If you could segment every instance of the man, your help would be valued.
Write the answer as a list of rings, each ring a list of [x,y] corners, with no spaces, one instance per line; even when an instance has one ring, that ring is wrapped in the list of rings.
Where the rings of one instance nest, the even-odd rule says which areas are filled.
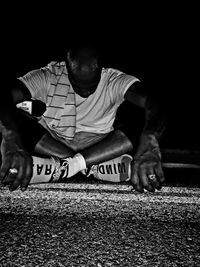
[[[158,141],[162,134],[164,127],[164,113],[160,111],[159,103],[149,95],[145,93],[141,81],[132,75],[128,75],[118,70],[110,68],[104,68],[101,63],[101,59],[95,48],[89,44],[83,44],[79,46],[74,46],[68,51],[66,61],[62,62],[52,62],[46,67],[32,71],[17,79],[10,91],[4,92],[5,96],[1,100],[0,112],[2,140],[1,146],[2,162],[0,177],[3,185],[8,185],[11,191],[20,187],[23,191],[27,188],[29,183],[44,182],[55,182],[63,178],[73,177],[78,172],[89,173],[100,164],[114,160],[123,160],[123,156],[130,159],[128,163],[130,168],[130,172],[125,180],[130,179],[135,189],[140,192],[147,190],[152,192],[156,189],[160,189],[164,179],[161,163],[161,157]],[[120,129],[114,129],[113,125],[115,120],[117,109],[126,100],[145,109],[145,123],[138,145],[134,144],[134,136],[130,138]],[[15,108],[17,104],[30,99],[42,101],[46,109],[40,117],[30,118]],[[48,171],[42,176],[40,171],[36,173],[33,166],[40,164],[49,164],[54,166],[53,170]],[[133,158],[126,153],[133,154]]]

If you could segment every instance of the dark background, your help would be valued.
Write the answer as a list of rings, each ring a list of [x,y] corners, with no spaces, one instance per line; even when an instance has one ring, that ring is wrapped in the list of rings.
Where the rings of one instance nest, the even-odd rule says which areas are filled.
[[[200,110],[198,91],[199,87],[199,44],[198,37],[199,33],[197,11],[196,6],[180,3],[147,3],[142,1],[126,3],[98,2],[71,3],[67,2],[49,2],[45,3],[29,2],[25,4],[8,4],[1,10],[4,15],[1,24],[1,32],[3,79],[8,81],[11,76],[20,76],[33,69],[44,66],[52,60],[63,60],[71,40],[80,40],[84,38],[91,38],[97,42],[103,52],[105,65],[117,68],[140,78],[148,89],[157,92],[164,102],[168,112],[167,133],[168,142],[175,145],[179,143],[183,146],[192,144],[194,148],[199,147],[199,140],[200,132],[198,127]]]

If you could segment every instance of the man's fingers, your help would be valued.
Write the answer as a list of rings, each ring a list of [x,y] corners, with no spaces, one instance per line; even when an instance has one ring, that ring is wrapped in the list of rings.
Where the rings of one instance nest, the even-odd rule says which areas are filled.
[[[22,163],[21,164],[16,167],[15,167],[18,171],[18,173],[16,175],[14,180],[11,184],[9,188],[12,192],[13,191],[17,189],[20,185],[24,176],[24,169]]]
[[[16,177],[16,174],[13,174],[8,171],[8,172],[2,184],[5,186],[9,185],[13,183]]]
[[[20,186],[21,189],[23,189],[23,191],[27,188],[29,183],[32,176],[33,169],[33,165],[32,158],[30,157],[26,157],[22,158],[23,157],[19,158],[18,164],[17,166],[19,167],[15,167],[18,171],[18,172],[15,179],[10,186],[10,190],[12,191],[17,189]]]
[[[144,191],[141,185],[138,174],[138,167],[136,163],[135,166],[132,166],[131,175],[131,182],[135,190],[141,193]]]
[[[164,176],[162,171],[161,164],[160,164],[158,170],[154,165],[156,164],[137,164],[136,162],[135,167],[132,168],[132,177],[131,181],[135,189],[140,192],[143,192],[143,189],[145,189],[150,192],[154,192],[156,190],[154,189],[160,190],[161,188],[161,181],[162,181]],[[159,173],[159,178],[158,176]]]
[[[157,175],[156,171],[152,168],[151,168],[149,172],[148,170],[148,180],[150,185],[155,189],[160,190],[161,188],[161,186],[158,178]]]
[[[26,190],[28,186],[33,175],[33,162],[32,157],[27,164],[26,167],[26,171],[24,179],[22,181],[21,186],[21,190],[24,191]]]
[[[20,186],[21,189],[25,190],[27,187],[29,183],[32,176],[33,168],[33,166],[32,157],[30,157],[24,154],[19,154],[14,156],[9,168],[14,168],[18,171],[17,172],[16,174],[10,174],[8,169],[7,175],[4,180],[3,184],[8,185],[9,185],[9,189],[12,191],[17,189]]]
[[[158,180],[162,185],[165,181],[165,178],[161,163],[160,161],[157,165],[156,169],[155,167],[155,172],[158,178]]]
[[[153,186],[151,185],[153,184],[150,184],[148,176],[150,172],[149,169],[150,168],[145,168],[145,166],[141,166],[139,170],[139,176],[142,186],[147,190],[151,192],[154,192],[155,190]]]
[[[24,171],[23,173],[23,168],[25,160],[20,154],[16,154],[14,158],[13,163],[11,167],[12,168],[16,169],[17,171],[17,173],[13,174],[14,178],[14,179],[10,185],[9,188],[11,191],[16,190],[19,186],[23,177]],[[8,177],[9,178],[10,174]]]
[[[5,157],[2,161],[2,163],[0,173],[0,180],[3,185],[5,184],[6,175],[7,175],[11,166],[12,162],[10,158],[11,157]]]

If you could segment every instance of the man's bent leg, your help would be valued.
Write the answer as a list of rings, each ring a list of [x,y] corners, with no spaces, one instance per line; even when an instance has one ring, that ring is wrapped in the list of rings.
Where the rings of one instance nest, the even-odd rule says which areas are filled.
[[[71,149],[61,142],[55,139],[48,133],[45,133],[41,138],[36,144],[34,150],[35,153],[39,155],[50,156],[48,157],[54,156],[62,158],[66,157],[70,157],[74,156],[75,152]]]
[[[61,174],[60,181],[64,178],[68,178],[85,169],[98,164],[103,163],[99,167],[99,173],[98,178],[102,180],[107,180],[115,182],[123,181],[127,180],[130,175],[129,172],[130,162],[132,158],[128,154],[125,158],[124,154],[132,150],[132,144],[123,132],[117,130],[109,134],[102,140],[80,151],[80,153],[76,153],[73,157],[67,157],[64,159],[57,159],[59,163],[57,169],[58,173],[53,176],[59,177]],[[33,183],[42,182],[42,176],[47,177],[46,181],[56,181],[55,177],[51,178],[50,177],[56,168],[55,162],[56,158],[55,157],[50,160],[50,159],[45,162],[40,166],[40,160],[39,164],[35,158],[36,163],[35,165],[37,168],[35,177],[30,181]],[[113,171],[112,175],[110,175],[108,180],[105,175],[103,175],[104,167],[111,173]],[[45,142],[50,138],[46,138],[45,136]],[[108,168],[113,168],[113,170],[108,170]],[[40,178],[37,176],[40,175]]]
[[[69,148],[65,145],[59,141],[53,138],[44,127],[40,124],[38,122],[35,118],[28,114],[27,114],[23,111],[19,110],[16,115],[16,121],[20,135],[21,138],[25,148],[31,155],[35,155],[43,157],[48,157],[48,158],[52,156],[65,157],[73,156],[74,154],[73,150]]]
[[[106,161],[116,158],[122,155],[131,151],[132,151],[133,147],[132,143],[131,142],[122,131],[118,130],[116,130],[107,135],[105,138],[94,145],[85,149],[80,152],[84,158],[86,163],[86,167],[90,167],[93,165],[99,164]]]
[[[115,158],[128,152],[132,150],[132,144],[123,132],[119,130],[114,131],[107,135],[104,139],[93,145],[89,147],[84,149],[79,153],[75,154],[76,153],[64,144],[53,138],[45,129],[41,129],[41,125],[34,121],[35,126],[31,126],[32,132],[37,132],[39,127],[40,139],[36,143],[34,147],[34,152],[45,157],[49,159],[37,158],[37,164],[34,165],[41,170],[45,163],[45,159],[47,165],[51,163],[53,165],[52,170],[54,171],[56,164],[49,157],[56,156],[63,158],[71,157],[63,163],[68,166],[67,177],[70,177],[81,171],[87,167],[101,163]],[[39,180],[37,174],[34,181],[34,176],[30,183],[41,182],[46,182],[50,178],[45,176],[44,180],[41,174]],[[47,176],[52,174],[47,167]],[[32,127],[36,127],[35,131],[33,131]],[[28,137],[32,135],[27,134],[27,139],[29,139]],[[37,166],[42,165],[41,168]],[[74,154],[75,156],[71,158]],[[38,168],[36,172],[38,173]],[[41,159],[41,164],[40,163]]]
[[[58,180],[58,176],[57,178],[56,175],[53,175],[58,167],[62,165],[58,158],[69,157],[74,156],[75,152],[64,144],[59,141],[54,139],[47,131],[43,126],[39,124],[37,120],[29,115],[19,110],[19,113],[16,114],[18,129],[23,143],[25,148],[33,158],[33,175],[30,184],[35,183],[44,183]]]
[[[129,181],[131,177],[131,162],[134,158],[130,155],[128,154],[124,154],[120,156],[111,160],[107,161],[97,165],[94,165],[91,167],[87,176],[93,175],[96,179],[104,181],[114,182],[115,183]]]

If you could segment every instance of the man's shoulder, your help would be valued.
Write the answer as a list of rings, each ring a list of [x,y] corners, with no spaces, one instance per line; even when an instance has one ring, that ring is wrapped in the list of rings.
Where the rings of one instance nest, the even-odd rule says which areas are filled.
[[[64,72],[68,73],[67,72],[67,70],[65,61],[57,62],[59,61],[52,61],[48,63],[47,66],[42,69],[45,69],[49,71],[54,74],[58,75]]]
[[[134,75],[125,73],[125,72],[115,68],[103,68],[103,72],[102,70],[103,75],[109,82],[110,83],[114,82],[121,80],[128,79],[139,80]]]
[[[117,69],[109,67],[105,68],[103,68],[103,73],[107,73],[106,74],[111,76],[115,74],[117,75],[118,74],[123,73],[123,72]]]

